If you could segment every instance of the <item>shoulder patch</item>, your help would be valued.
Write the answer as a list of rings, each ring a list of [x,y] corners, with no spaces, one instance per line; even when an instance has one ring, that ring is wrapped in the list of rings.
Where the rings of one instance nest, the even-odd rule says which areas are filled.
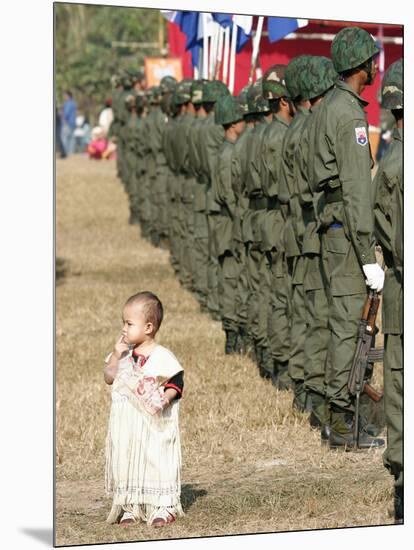
[[[364,146],[368,143],[368,140],[367,131],[365,127],[357,127],[359,128],[355,128],[356,140],[359,145]]]

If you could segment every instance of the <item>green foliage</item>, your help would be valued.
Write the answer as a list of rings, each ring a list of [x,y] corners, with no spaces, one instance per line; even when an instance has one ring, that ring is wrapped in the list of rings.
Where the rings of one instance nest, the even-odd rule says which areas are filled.
[[[63,93],[66,88],[71,90],[81,112],[88,114],[92,122],[96,119],[105,99],[112,94],[110,79],[113,74],[130,67],[143,68],[144,56],[159,55],[159,48],[143,48],[132,45],[118,46],[113,42],[146,43],[158,43],[159,27],[165,25],[157,9],[117,7],[55,3],[55,68],[57,103],[61,106]]]

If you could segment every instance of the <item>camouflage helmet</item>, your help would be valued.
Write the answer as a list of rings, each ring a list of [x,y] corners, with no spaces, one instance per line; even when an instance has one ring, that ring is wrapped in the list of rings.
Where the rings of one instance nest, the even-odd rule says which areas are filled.
[[[191,93],[192,79],[185,79],[179,82],[175,90],[174,97],[175,95],[175,104],[179,105],[187,103],[191,100]]]
[[[124,98],[125,106],[128,108],[126,109],[130,109],[136,106],[136,94],[132,92],[130,92],[126,94]]]
[[[301,55],[292,59],[287,66],[285,72],[285,79],[286,87],[288,91],[289,95],[292,100],[298,100],[301,96],[301,89],[299,83],[299,78],[301,74],[305,69],[309,61],[312,56],[308,55]]]
[[[284,77],[285,75],[286,65],[277,64],[270,67],[264,74],[262,80],[263,95],[265,99],[278,99],[281,97],[288,97],[289,95],[287,90],[285,81]]]
[[[298,80],[299,87],[301,90],[301,98],[305,100],[316,98],[332,87],[338,78],[338,74],[335,70],[332,62],[329,58],[322,56],[312,56],[308,61],[304,69],[300,74]]]
[[[204,82],[203,91],[203,103],[217,102],[218,98],[230,94],[230,93],[226,85],[222,81],[216,80],[208,81]]]
[[[194,105],[198,105],[202,103],[203,101],[203,82],[200,80],[194,80],[191,87],[191,101]]]
[[[341,29],[332,41],[331,50],[331,55],[335,70],[340,73],[357,67],[372,57],[380,51],[371,35],[364,29],[356,27],[348,27]]]
[[[177,85],[177,81],[173,76],[167,75],[162,78],[159,85],[161,90],[162,95],[163,94],[165,93],[174,91]]]
[[[120,77],[121,86],[122,85],[124,89],[130,89],[133,85],[132,79],[129,74],[125,73]]]
[[[135,68],[130,68],[126,70],[126,72],[131,80],[133,85],[137,82],[141,82],[144,78],[144,74],[141,70],[133,69]]]
[[[403,61],[402,58],[394,62],[387,70],[383,78],[381,89],[381,105],[384,109],[388,109],[392,110],[397,109],[403,109]]]
[[[248,104],[248,100],[247,98],[248,92],[250,85],[245,85],[242,89],[239,93],[239,94],[236,98],[244,114],[248,114],[249,113]]]
[[[244,113],[239,103],[236,98],[230,95],[226,95],[218,98],[216,102],[215,109],[215,123],[219,125],[223,125],[235,123],[243,120]]]
[[[150,103],[157,104],[159,104],[161,100],[161,88],[158,86],[152,86],[150,101]]]
[[[265,113],[270,111],[270,106],[268,100],[263,97],[262,83],[262,79],[260,79],[250,86],[248,91],[247,96],[248,107],[249,113]]]

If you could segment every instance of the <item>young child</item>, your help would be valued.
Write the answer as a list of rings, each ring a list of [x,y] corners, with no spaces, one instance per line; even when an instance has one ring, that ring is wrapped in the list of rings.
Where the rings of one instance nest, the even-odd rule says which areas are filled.
[[[106,461],[105,488],[108,495],[113,494],[113,505],[106,522],[127,525],[142,520],[154,527],[161,527],[170,523],[183,514],[180,501],[181,484],[180,479],[181,455],[178,419],[179,402],[183,389],[183,369],[173,354],[166,348],[156,343],[154,339],[163,319],[163,307],[159,299],[150,292],[139,292],[128,299],[123,309],[123,326],[122,333],[105,362],[104,375],[105,382],[112,386],[112,401],[106,445]]]

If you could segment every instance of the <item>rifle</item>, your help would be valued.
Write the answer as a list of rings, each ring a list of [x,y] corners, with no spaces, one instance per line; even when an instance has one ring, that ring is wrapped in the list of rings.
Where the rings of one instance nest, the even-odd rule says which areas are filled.
[[[356,449],[359,445],[359,419],[360,397],[361,393],[366,393],[373,401],[377,402],[381,400],[383,395],[375,390],[367,381],[369,373],[372,372],[372,367],[374,362],[378,362],[383,360],[384,352],[384,348],[375,348],[375,334],[377,330],[375,323],[380,301],[376,291],[370,290],[363,308],[362,317],[359,323],[358,332],[358,337],[356,350],[348,379],[348,389],[351,395],[355,397],[354,443]]]

